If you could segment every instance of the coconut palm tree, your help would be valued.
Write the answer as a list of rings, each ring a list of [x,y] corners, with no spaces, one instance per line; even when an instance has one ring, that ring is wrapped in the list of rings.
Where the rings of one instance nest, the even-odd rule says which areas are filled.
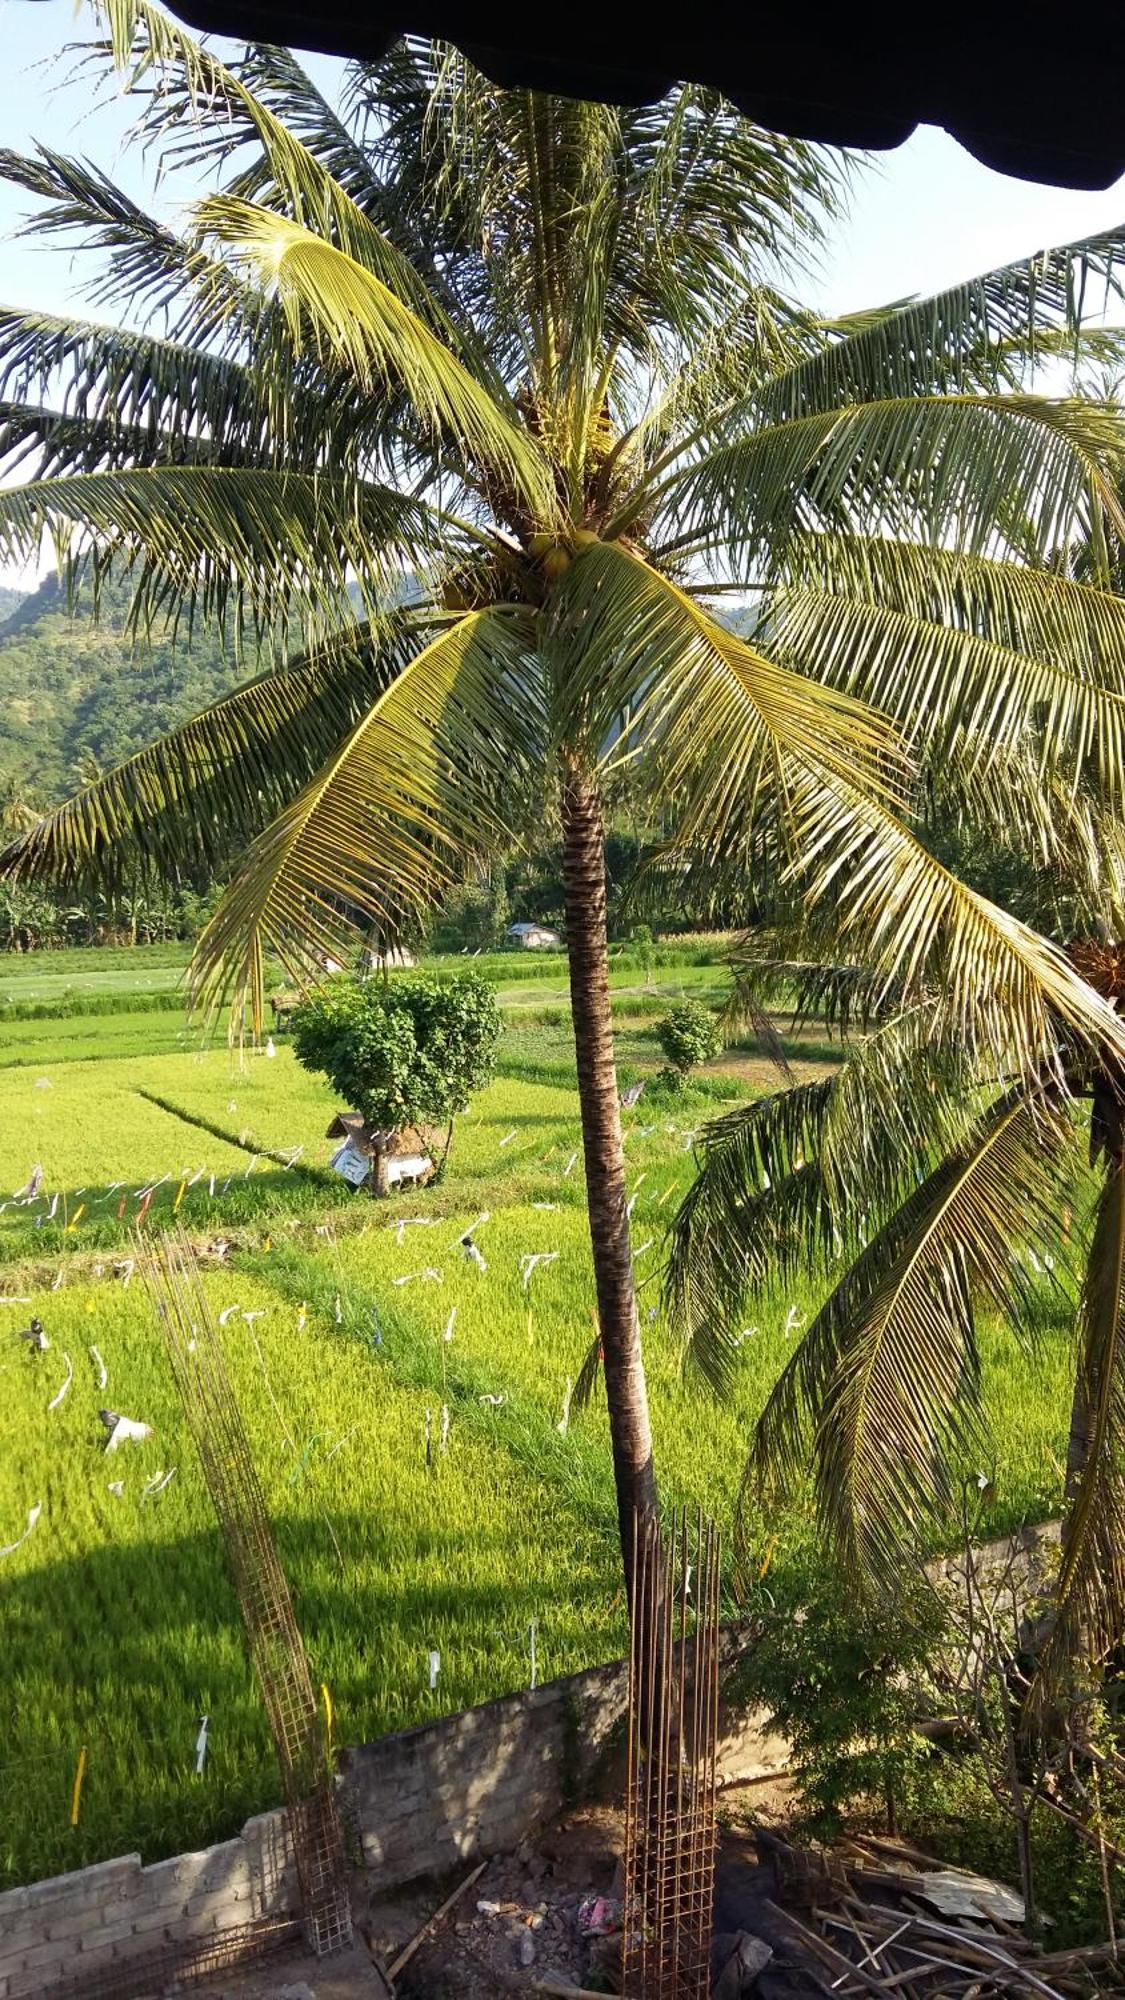
[[[1096,1665],[1125,1638],[1125,1073],[1115,1056],[1078,1053],[1059,1024],[1060,1066],[1018,1077],[981,1058],[926,985],[889,987],[861,964],[773,956],[779,935],[748,940],[739,961],[731,1020],[749,1020],[778,1000],[840,1032],[846,1049],[838,1070],[813,1082],[794,1082],[706,1128],[699,1173],[673,1223],[668,1302],[689,1351],[712,1381],[724,1387],[733,1365],[732,1330],[755,1289],[801,1270],[822,1283],[831,1271],[831,1290],[771,1391],[755,1431],[743,1492],[774,1504],[812,1476],[825,1535],[850,1578],[894,1592],[929,1523],[952,1524],[968,1470],[987,1454],[978,1311],[999,1315],[1030,1353],[1041,1321],[1044,1286],[1081,1259],[1079,1328],[1064,1487],[1063,1558],[1037,1687],[1041,1693],[1078,1653]],[[1125,946],[1088,937],[1069,946],[1070,962],[1117,1008],[1125,1001]],[[1114,890],[1125,887],[1117,841]]]
[[[139,865],[166,876],[241,857],[195,957],[194,995],[260,1015],[263,956],[274,951],[294,981],[311,979],[356,918],[390,936],[538,817],[559,824],[591,1236],[623,1545],[656,1492],[630,1248],[607,973],[602,797],[610,772],[633,762],[683,852],[744,877],[785,874],[807,897],[846,905],[851,937],[890,978],[926,968],[1026,1078],[1051,1067],[1061,1018],[1080,1047],[1125,1046],[1120,1024],[1059,952],[954,880],[910,829],[912,718],[900,700],[882,714],[829,679],[856,651],[896,661],[924,707],[934,678],[950,684],[950,777],[1013,818],[1035,810],[1004,745],[1029,711],[1049,708],[1044,773],[1061,779],[1090,735],[1118,740],[1125,614],[1095,595],[1062,597],[1038,562],[1061,539],[1086,538],[1104,568],[1125,525],[1114,482],[1125,434],[1116,409],[1028,393],[1028,358],[1079,336],[1088,279],[1117,291],[1125,234],[1050,252],[922,302],[829,322],[793,304],[785,290],[842,203],[848,177],[840,157],[754,129],[712,93],[687,87],[637,112],[494,88],[450,48],[412,42],[349,70],[339,103],[327,101],[290,53],[265,46],[226,66],[145,0],[111,0],[106,51],[133,89],[143,143],[213,187],[175,230],[92,166],[43,150],[0,167],[38,200],[33,226],[108,252],[98,307],[128,306],[129,326],[11,309],[0,315],[4,444],[29,478],[0,488],[0,553],[26,555],[49,530],[70,567],[129,572],[137,624],[173,606],[289,656],[77,797],[7,848],[4,868],[26,879],[118,885]],[[732,635],[711,607],[730,588],[790,611],[768,646]]]

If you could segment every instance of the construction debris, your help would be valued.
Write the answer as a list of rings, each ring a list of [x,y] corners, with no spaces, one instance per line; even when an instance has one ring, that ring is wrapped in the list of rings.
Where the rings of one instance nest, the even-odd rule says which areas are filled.
[[[1112,1943],[1052,1952],[1044,1950],[1018,1927],[1024,1914],[1021,1898],[1001,1883],[944,1865],[899,1843],[853,1840],[846,1855],[795,1848],[775,1834],[759,1828],[756,1838],[761,1861],[772,1869],[777,1896],[762,1907],[793,1942],[820,1989],[844,1996],[869,1995],[874,2000],[997,2000],[997,1996],[1035,1996],[1035,2000],[1086,2000],[1125,1992],[1125,1967]]]

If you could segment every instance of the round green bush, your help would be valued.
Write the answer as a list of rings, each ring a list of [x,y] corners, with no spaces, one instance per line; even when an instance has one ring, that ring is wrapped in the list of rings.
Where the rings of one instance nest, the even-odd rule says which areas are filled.
[[[671,1071],[680,1079],[686,1079],[692,1069],[718,1054],[722,1046],[722,1035],[717,1018],[702,1002],[688,999],[674,1007],[657,1025],[657,1036]]]

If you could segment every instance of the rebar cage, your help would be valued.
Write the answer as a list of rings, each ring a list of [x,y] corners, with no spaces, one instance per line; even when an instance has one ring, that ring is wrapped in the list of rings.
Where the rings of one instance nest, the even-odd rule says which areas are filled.
[[[633,1586],[630,1640],[623,1944],[623,1992],[627,2000],[707,2000],[713,1923],[717,1778],[720,1546],[716,1527],[702,1516],[673,1512],[664,1529],[653,1515],[635,1517],[633,1540]]]
[[[163,1236],[155,1252],[143,1238],[137,1245],[138,1261],[166,1342],[171,1366],[216,1512],[238,1596],[254,1669],[276,1749],[292,1835],[306,1940],[318,1956],[343,1948],[352,1940],[352,1918],[342,1831],[319,1713],[305,1653],[252,1452],[225,1361],[221,1339],[200,1280],[196,1259],[183,1232]]]

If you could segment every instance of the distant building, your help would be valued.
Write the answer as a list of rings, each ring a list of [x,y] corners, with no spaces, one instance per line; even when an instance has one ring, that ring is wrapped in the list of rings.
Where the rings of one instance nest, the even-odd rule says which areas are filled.
[[[552,928],[532,922],[518,922],[509,926],[506,934],[509,941],[520,948],[529,949],[560,948],[562,940],[559,933]]]

